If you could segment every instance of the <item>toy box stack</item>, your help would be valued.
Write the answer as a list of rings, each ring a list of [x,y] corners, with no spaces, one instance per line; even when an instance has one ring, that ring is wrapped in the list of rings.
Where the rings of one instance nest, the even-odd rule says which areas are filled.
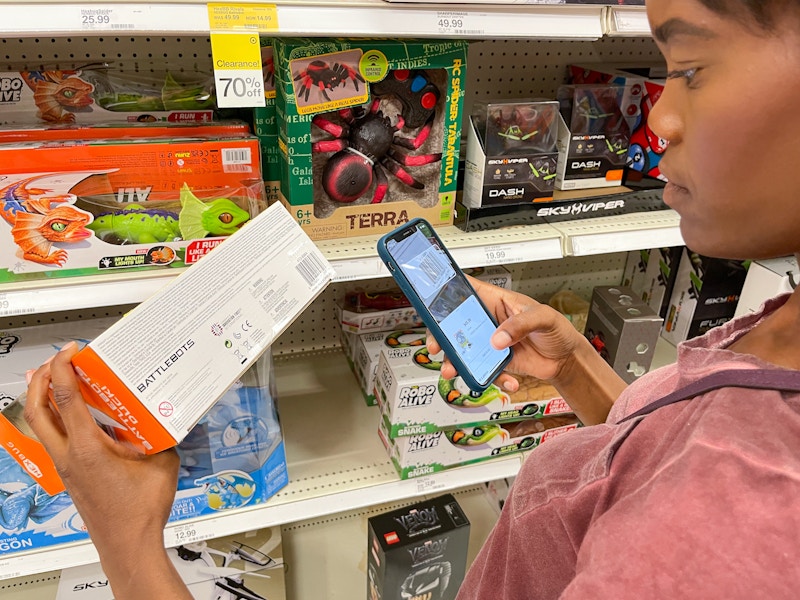
[[[461,114],[466,76],[467,42],[455,40],[371,40],[276,38],[274,44],[278,138],[281,157],[281,195],[288,208],[313,240],[383,233],[414,217],[423,217],[436,226],[452,224],[461,133]]]
[[[424,329],[416,329],[423,326],[421,319],[404,294],[397,288],[381,291],[353,290],[345,294],[343,301],[337,305],[337,319],[342,325],[342,347],[349,364],[357,379],[367,404],[371,406],[376,404],[374,392],[375,376],[381,351],[405,345],[424,345]],[[481,280],[511,290],[511,274],[504,266],[491,266],[466,269],[465,273]]]
[[[662,334],[664,338],[673,344],[704,334],[712,328],[723,324],[733,318],[746,277],[750,262],[706,257],[693,252],[687,248],[683,248],[682,254],[671,296]]]
[[[469,540],[470,523],[463,510],[452,495],[447,494],[389,512],[370,517],[368,521],[367,574],[367,598],[386,600],[402,599],[453,600],[465,575]]]
[[[169,521],[214,514],[222,510],[263,503],[288,483],[284,446],[275,403],[275,385],[270,356],[267,352],[244,374],[194,428],[177,448],[181,461],[178,486]],[[25,372],[29,369],[36,368],[68,342],[76,340],[82,347],[117,321],[113,317],[30,327],[0,332],[0,407],[7,406],[0,416],[0,435],[4,450],[0,451],[0,545],[6,551],[28,550],[88,538],[85,528],[67,493],[62,491],[50,492],[50,481],[34,479],[28,471],[45,468],[35,456],[27,459],[25,470],[12,455],[18,451],[7,434],[9,427],[19,427],[28,431],[21,414],[22,405],[11,402],[26,390]],[[89,409],[100,425],[109,432],[119,425],[94,409]]]
[[[578,427],[580,422],[573,416],[570,408],[553,387],[534,379],[524,379],[516,393],[508,393],[493,385],[479,394],[468,389],[459,377],[450,380],[440,377],[442,355],[430,355],[417,336],[414,344],[399,344],[394,348],[382,350],[375,379],[375,395],[381,410],[379,435],[397,471],[403,479],[429,474],[458,465],[468,464],[533,448],[550,437]]]
[[[0,144],[0,191],[6,199],[0,224],[0,282],[116,272],[120,270],[161,269],[192,264],[266,207],[257,139],[242,132],[241,124],[214,124],[180,128],[97,128],[107,137],[78,140],[74,130],[66,130],[62,139],[52,139],[55,130],[46,130],[44,139]],[[166,134],[170,137],[129,137],[150,132]]]
[[[658,165],[666,147],[666,142],[653,133],[648,124],[649,114],[663,91],[665,67],[661,64],[657,65],[646,64],[637,66],[633,65],[583,64],[569,66],[568,76],[571,83],[578,84],[591,84],[604,83],[624,86],[624,95],[621,105],[623,113],[630,129],[630,145],[628,151],[628,165],[634,170],[651,177],[662,178]]]

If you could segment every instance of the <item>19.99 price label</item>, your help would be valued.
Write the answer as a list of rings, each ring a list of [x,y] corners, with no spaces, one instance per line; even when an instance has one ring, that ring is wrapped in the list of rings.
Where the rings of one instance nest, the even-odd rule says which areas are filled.
[[[221,108],[232,108],[265,106],[260,44],[258,35],[254,33],[212,33],[211,38],[217,105]]]

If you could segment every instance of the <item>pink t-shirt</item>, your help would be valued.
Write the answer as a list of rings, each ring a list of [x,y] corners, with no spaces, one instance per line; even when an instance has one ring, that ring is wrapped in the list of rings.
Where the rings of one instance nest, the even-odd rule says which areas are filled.
[[[497,524],[468,573],[457,600],[608,599],[795,599],[800,597],[800,394],[726,387],[658,410],[645,417],[614,425],[626,415],[688,383],[721,369],[782,369],[752,356],[724,349],[761,319],[762,313],[739,318],[679,346],[677,363],[642,377],[620,396],[605,424],[585,428],[555,438],[531,452],[517,478]],[[768,302],[762,314],[771,313],[786,300],[787,295]]]

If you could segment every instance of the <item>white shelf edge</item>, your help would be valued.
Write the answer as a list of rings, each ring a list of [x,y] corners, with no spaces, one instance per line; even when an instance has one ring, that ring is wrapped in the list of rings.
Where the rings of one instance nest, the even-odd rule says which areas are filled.
[[[290,36],[376,36],[440,38],[486,38],[598,39],[604,35],[604,12],[601,6],[494,5],[412,4],[393,4],[378,0],[339,2],[335,0],[313,0],[308,2],[276,2],[277,12],[278,30],[269,35]],[[101,3],[17,2],[0,3],[0,33],[8,37],[71,35],[209,34],[209,22],[206,4],[193,2],[140,3],[109,0]],[[107,9],[112,11],[111,23],[85,24],[81,9]],[[439,12],[458,13],[464,24],[463,28],[439,28]],[[30,19],[31,9],[36,9],[37,19]]]
[[[684,245],[679,226],[680,220],[678,214],[671,210],[636,213],[617,216],[558,223],[552,225],[563,234],[565,240],[564,253],[570,256],[587,256],[648,248],[667,247]]]
[[[604,21],[604,28],[606,35],[614,37],[650,37],[651,33],[645,7],[643,6],[611,6],[606,9]]]
[[[461,268],[559,259],[567,256],[584,256],[647,248],[683,245],[678,226],[678,215],[670,210],[556,223],[547,225],[519,226],[467,233],[454,226],[437,229]],[[175,270],[103,275],[0,284],[0,318],[139,303],[147,298],[181,271]],[[317,243],[336,271],[335,282],[351,281],[384,277],[390,275],[376,253],[375,244],[379,235],[358,238],[321,241]]]

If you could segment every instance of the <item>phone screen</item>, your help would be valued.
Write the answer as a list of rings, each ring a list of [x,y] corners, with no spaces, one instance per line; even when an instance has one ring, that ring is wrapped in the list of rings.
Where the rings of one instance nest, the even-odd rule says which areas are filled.
[[[386,249],[396,262],[399,268],[422,301],[473,376],[481,383],[487,383],[497,368],[509,354],[508,350],[497,350],[492,347],[489,340],[497,328],[463,275],[455,266],[428,224],[420,223],[410,232],[406,231],[387,241]]]

